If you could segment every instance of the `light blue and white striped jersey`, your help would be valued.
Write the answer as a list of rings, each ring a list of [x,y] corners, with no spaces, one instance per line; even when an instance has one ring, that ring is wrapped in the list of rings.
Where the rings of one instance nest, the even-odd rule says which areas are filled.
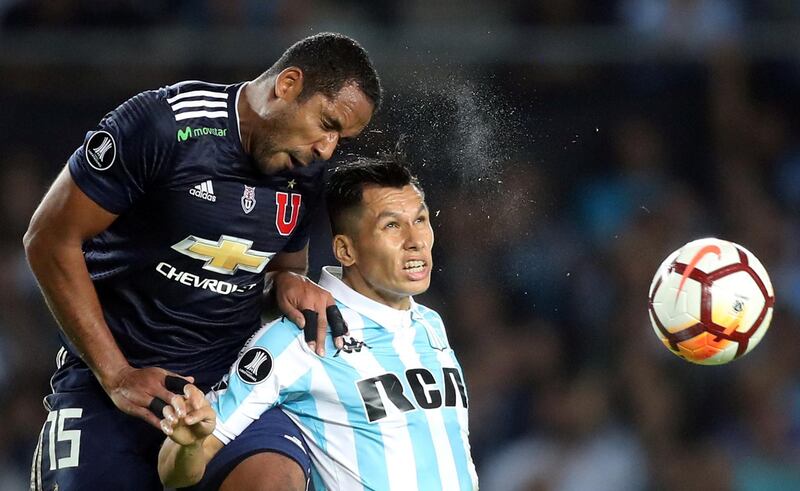
[[[325,357],[316,356],[305,343],[303,332],[288,320],[279,320],[265,326],[252,338],[230,371],[226,387],[213,391],[208,396],[218,417],[214,435],[227,445],[265,411],[277,404],[299,426],[311,450],[313,483],[317,490],[368,490],[387,491],[476,490],[478,483],[468,440],[468,400],[462,370],[448,342],[441,318],[436,312],[412,301],[410,311],[395,310],[359,294],[339,280],[340,268],[325,267],[319,284],[330,291],[336,300],[349,329],[345,347],[338,351],[328,336]]]

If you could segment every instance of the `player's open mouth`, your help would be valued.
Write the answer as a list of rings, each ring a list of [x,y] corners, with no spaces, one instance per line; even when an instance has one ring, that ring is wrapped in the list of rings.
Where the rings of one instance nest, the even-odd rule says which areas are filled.
[[[424,271],[426,264],[424,261],[418,260],[413,260],[411,261],[407,261],[404,265],[403,269],[407,272],[414,273],[418,273]]]
[[[302,161],[301,161],[295,157],[291,154],[289,154],[290,162],[291,163],[290,168],[300,167],[304,167],[305,166]]]

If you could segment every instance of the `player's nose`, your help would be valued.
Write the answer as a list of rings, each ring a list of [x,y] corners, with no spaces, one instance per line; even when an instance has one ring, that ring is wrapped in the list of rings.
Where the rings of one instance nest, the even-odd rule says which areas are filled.
[[[316,160],[329,160],[332,156],[338,143],[339,137],[338,133],[330,132],[321,139],[313,144],[312,149]]]
[[[425,246],[425,234],[423,233],[415,227],[408,227],[405,243],[405,248],[409,250],[415,250],[413,251],[422,250]]]

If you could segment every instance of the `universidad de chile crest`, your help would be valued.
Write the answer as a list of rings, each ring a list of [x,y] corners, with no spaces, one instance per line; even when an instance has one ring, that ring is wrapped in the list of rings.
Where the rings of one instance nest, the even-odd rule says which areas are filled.
[[[256,204],[255,193],[255,187],[245,185],[243,194],[241,198],[241,205],[243,210],[245,214],[249,214],[254,208]]]

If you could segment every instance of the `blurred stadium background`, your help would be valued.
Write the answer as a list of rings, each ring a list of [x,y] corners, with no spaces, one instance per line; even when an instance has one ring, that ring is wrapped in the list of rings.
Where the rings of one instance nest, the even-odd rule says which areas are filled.
[[[369,153],[392,147],[401,136],[427,189],[437,234],[435,286],[421,301],[441,310],[466,373],[471,399],[471,439],[483,486],[487,491],[636,490],[800,490],[800,217],[800,2],[789,0],[555,0],[500,2],[485,0],[274,0],[151,0],[0,0],[0,270],[5,272],[0,299],[0,491],[26,489],[30,459],[45,413],[42,404],[58,345],[55,326],[25,262],[21,239],[37,202],[67,158],[106,112],[139,91],[190,78],[230,83],[255,77],[296,39],[330,29],[354,36],[369,50],[381,74],[388,98],[365,136],[338,154]],[[665,255],[689,240],[712,235],[739,242],[758,255],[771,274],[778,300],[773,325],[760,346],[743,359],[722,367],[695,367],[671,355],[657,342],[647,319],[646,296],[652,275]],[[313,277],[330,258],[325,237],[313,241]]]

